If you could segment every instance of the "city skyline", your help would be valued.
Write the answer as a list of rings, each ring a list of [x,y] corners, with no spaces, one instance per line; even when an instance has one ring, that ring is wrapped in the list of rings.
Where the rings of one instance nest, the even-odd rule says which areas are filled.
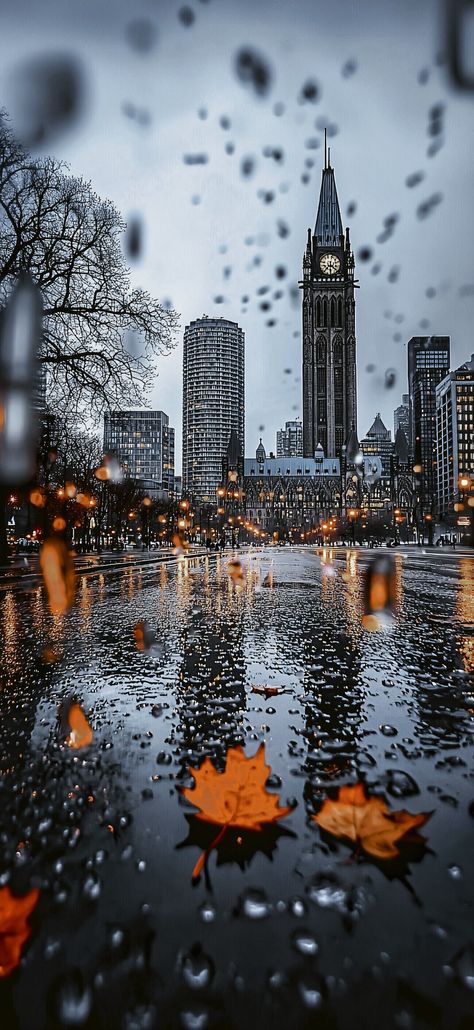
[[[369,6],[342,2],[333,13],[324,4],[299,1],[269,19],[267,2],[252,12],[252,38],[273,70],[269,95],[259,99],[236,78],[233,61],[238,47],[249,43],[245,4],[198,5],[194,25],[186,30],[171,3],[160,4],[157,45],[146,54],[132,50],[127,37],[130,9],[118,1],[113,25],[103,5],[85,3],[80,14],[49,1],[22,21],[23,0],[5,4],[0,45],[5,103],[12,101],[6,87],[14,63],[34,50],[74,49],[83,63],[89,90],[85,111],[74,132],[52,140],[49,151],[70,162],[72,173],[90,178],[97,193],[112,198],[126,219],[136,213],[142,225],[142,249],[132,268],[133,282],[163,299],[170,298],[182,317],[177,349],[158,363],[158,378],[148,403],[151,408],[164,407],[177,429],[176,449],[179,469],[182,341],[184,326],[204,312],[237,321],[247,333],[247,452],[253,451],[262,432],[269,447],[282,420],[301,416],[300,349],[300,309],[296,289],[307,227],[313,219],[318,194],[324,123],[328,128],[345,223],[350,226],[361,288],[358,306],[358,430],[365,433],[378,409],[386,426],[391,424],[393,410],[406,390],[406,346],[412,335],[434,333],[451,336],[454,366],[470,352],[472,240],[465,230],[472,201],[469,143],[469,111],[462,94],[451,90],[447,69],[435,60],[442,47],[442,28],[431,3]],[[107,23],[109,45],[105,50],[94,33],[96,24]],[[314,102],[301,96],[303,86],[314,79],[318,92]],[[211,26],[218,56],[211,63],[205,59]],[[255,161],[253,174],[241,174],[242,163],[247,156]],[[177,73],[176,55],[186,61],[187,77]],[[441,200],[419,215],[422,204],[441,194]],[[358,251],[371,247],[371,261],[359,260]],[[397,216],[384,243],[385,219]],[[445,146],[428,158],[427,149],[443,140]],[[405,184],[418,171],[425,176],[414,186]],[[147,126],[138,121],[143,109],[151,116]],[[242,311],[241,297],[248,295],[252,302]],[[265,411],[261,403],[261,383],[265,382]],[[443,109],[436,120],[429,115],[437,106]],[[185,163],[202,155],[206,163]],[[277,280],[276,269],[284,269],[287,275]]]

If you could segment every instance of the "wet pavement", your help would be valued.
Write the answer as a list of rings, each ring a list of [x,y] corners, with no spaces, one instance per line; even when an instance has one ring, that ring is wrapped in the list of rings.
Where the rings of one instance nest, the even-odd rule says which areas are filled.
[[[474,699],[474,558],[448,553],[396,552],[396,608],[393,620],[376,633],[362,628],[362,573],[374,552],[272,548],[239,553],[244,580],[228,576],[228,555],[80,576],[76,605],[66,617],[52,617],[37,584],[0,593],[0,628],[2,635],[0,780],[0,887],[9,884],[16,895],[34,887],[41,889],[20,968],[0,983],[0,1027],[33,1030],[59,1026],[137,1029],[262,1028],[471,1027],[474,1007],[473,878],[474,784],[472,738]],[[198,883],[191,882],[195,861],[215,836],[216,828],[199,819],[178,788],[194,784],[189,771],[208,755],[222,771],[227,750],[240,744],[252,756],[262,741],[271,773],[267,787],[291,813],[258,831],[229,829],[209,856]],[[399,858],[383,862],[320,829],[312,817],[339,786],[364,781],[368,795],[383,795],[391,810],[432,813],[417,842],[401,847]],[[58,704],[75,694],[95,730],[91,747],[75,752],[64,746],[58,722]],[[146,651],[138,648],[132,627],[147,622]],[[263,686],[280,688],[274,696],[253,692]]]

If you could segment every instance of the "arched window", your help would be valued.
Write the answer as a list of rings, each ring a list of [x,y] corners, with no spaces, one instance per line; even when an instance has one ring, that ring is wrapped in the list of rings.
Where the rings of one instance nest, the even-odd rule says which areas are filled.
[[[336,337],[334,341],[334,364],[342,364],[342,341],[341,337]]]
[[[328,325],[328,309],[327,298],[324,298],[323,303],[323,319],[322,323],[324,327]]]
[[[326,365],[326,342],[323,336],[318,336],[317,341],[316,347],[317,353],[317,364]]]
[[[336,324],[336,302],[334,296],[331,300],[331,326],[335,326]]]
[[[337,323],[339,327],[342,327],[343,322],[342,319],[342,298],[340,297],[339,296],[337,304],[338,314],[337,319]]]
[[[317,300],[317,317],[316,322],[317,320],[317,325],[320,326],[321,324],[321,301],[319,297]]]

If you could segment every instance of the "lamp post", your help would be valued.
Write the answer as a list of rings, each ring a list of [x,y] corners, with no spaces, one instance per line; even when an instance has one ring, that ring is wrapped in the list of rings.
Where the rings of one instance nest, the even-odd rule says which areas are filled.
[[[464,512],[467,506],[468,510],[467,515],[458,515],[457,524],[468,527],[468,541],[470,546],[474,548],[474,479],[472,474],[468,473],[463,473],[458,480],[458,503],[454,505],[455,511],[460,512]]]
[[[348,510],[348,515],[351,525],[352,542],[354,546],[356,542],[355,525],[358,512],[357,509],[352,508]]]

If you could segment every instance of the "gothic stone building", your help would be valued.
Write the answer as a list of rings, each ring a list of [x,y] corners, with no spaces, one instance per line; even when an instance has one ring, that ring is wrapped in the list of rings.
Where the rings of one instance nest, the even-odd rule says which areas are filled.
[[[307,245],[303,261],[303,279],[300,285],[303,292],[302,327],[303,337],[303,454],[313,459],[319,443],[329,459],[339,457],[352,429],[357,430],[355,306],[354,259],[350,244],[349,229],[344,234],[333,169],[326,156],[314,233],[308,228]]]

